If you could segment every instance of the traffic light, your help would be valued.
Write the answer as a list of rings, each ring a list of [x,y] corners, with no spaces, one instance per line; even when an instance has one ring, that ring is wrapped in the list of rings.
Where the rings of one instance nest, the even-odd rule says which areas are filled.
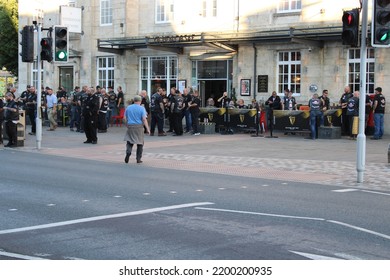
[[[54,26],[54,61],[57,62],[68,62],[69,50],[69,45],[68,43],[69,39],[68,28],[63,26]]]
[[[390,47],[390,0],[373,0],[373,12],[372,23],[371,42],[372,46],[377,47]]]
[[[22,58],[22,62],[30,62],[30,63],[34,61],[34,26],[24,26],[21,32],[22,36],[22,40],[20,44],[22,45],[22,50],[20,54]]]
[[[354,9],[352,10],[343,12],[342,23],[343,23],[342,40],[343,45],[345,45],[358,46],[359,32],[359,9]]]
[[[44,60],[51,62],[53,59],[53,53],[52,38],[48,37],[46,38],[41,39],[40,46],[41,44],[41,53],[40,53],[42,62]]]

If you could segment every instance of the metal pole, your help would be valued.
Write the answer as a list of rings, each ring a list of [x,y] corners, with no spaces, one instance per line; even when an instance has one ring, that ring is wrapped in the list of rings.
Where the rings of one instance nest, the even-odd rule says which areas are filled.
[[[365,130],[365,111],[366,89],[366,67],[367,47],[366,43],[367,39],[367,27],[368,21],[367,17],[368,11],[368,0],[363,0],[362,7],[362,23],[361,48],[360,55],[361,59],[360,68],[361,77],[360,84],[359,112],[359,133],[357,137],[357,161],[356,165],[357,171],[357,182],[362,184],[364,175],[365,167],[366,141]]]
[[[38,89],[37,94],[37,104],[36,125],[36,139],[37,149],[39,150],[41,149],[42,135],[42,117],[41,105],[42,107],[41,100],[42,94],[41,87],[42,89],[41,80],[41,65],[40,46],[39,48],[42,35],[42,31],[41,24],[37,24],[37,37],[38,41],[37,46],[37,80],[38,78],[37,85]]]

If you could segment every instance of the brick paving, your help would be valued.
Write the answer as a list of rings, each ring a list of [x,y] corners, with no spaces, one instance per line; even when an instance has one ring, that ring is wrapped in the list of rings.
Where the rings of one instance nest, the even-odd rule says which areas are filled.
[[[390,136],[378,141],[372,141],[367,136],[366,149],[366,163],[363,183],[357,183],[356,159],[356,142],[345,138],[330,140],[321,139],[317,140],[305,140],[304,136],[276,134],[278,138],[253,137],[249,134],[222,135],[218,134],[193,136],[188,134],[181,137],[171,137],[145,136],[145,146],[142,166],[243,176],[254,178],[274,179],[286,181],[312,183],[351,188],[358,188],[381,191],[390,191],[390,167],[387,156]],[[60,127],[55,131],[49,132],[44,129],[40,151],[36,150],[36,141],[34,136],[26,135],[25,145],[15,149],[23,151],[124,164],[125,143],[123,139],[125,127],[111,127],[107,133],[97,135],[99,139],[97,145],[83,144],[85,140],[84,134],[69,131],[67,127]],[[129,168],[136,166],[134,157],[129,163]]]

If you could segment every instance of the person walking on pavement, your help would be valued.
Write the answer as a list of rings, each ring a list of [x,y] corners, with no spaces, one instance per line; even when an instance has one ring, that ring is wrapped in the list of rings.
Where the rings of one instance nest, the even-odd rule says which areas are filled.
[[[142,163],[142,157],[144,141],[144,130],[147,134],[151,134],[150,133],[149,127],[147,119],[147,113],[145,109],[141,104],[142,97],[138,95],[133,98],[134,103],[128,106],[125,111],[124,119],[127,126],[127,130],[124,139],[126,142],[126,153],[124,161],[128,163],[130,157],[132,152],[133,145],[137,145],[136,158],[136,163]]]
[[[91,87],[88,91],[88,96],[85,101],[83,109],[84,123],[84,129],[87,140],[83,143],[86,143],[97,144],[97,132],[98,118],[100,102],[99,103],[99,98],[95,93],[94,89],[92,88]]]
[[[382,93],[382,88],[378,86],[375,90],[374,105],[373,103],[374,119],[375,131],[373,137],[370,139],[375,140],[377,140],[382,138],[384,133],[384,122],[385,106],[386,102],[385,98]]]
[[[46,99],[48,119],[50,123],[50,129],[49,127],[48,131],[54,131],[57,127],[58,125],[56,120],[57,118],[57,98],[54,94],[52,88],[47,87],[46,89],[47,93]]]

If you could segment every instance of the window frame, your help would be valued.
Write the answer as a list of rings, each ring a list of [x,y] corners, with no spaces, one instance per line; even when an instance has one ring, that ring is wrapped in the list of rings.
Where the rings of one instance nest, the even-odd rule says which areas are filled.
[[[360,91],[360,64],[361,60],[360,53],[360,48],[353,48],[349,49],[348,48],[347,73],[346,73],[348,84],[351,88],[352,92],[356,91]],[[368,46],[366,56],[366,94],[374,94],[375,82],[375,48],[369,47]],[[357,77],[353,79],[352,77]]]
[[[96,63],[97,75],[97,81],[99,86],[104,87],[112,86],[113,88],[115,85],[115,57],[113,56],[100,56],[102,57],[97,57]],[[100,61],[101,61],[106,65],[103,67],[100,66]],[[106,61],[104,63],[103,60],[104,60]],[[101,78],[101,74],[102,72],[102,76]]]
[[[169,23],[173,21],[174,15],[174,1],[172,0],[155,0],[155,22],[156,24],[160,24]]]
[[[285,89],[288,88],[293,92],[293,96],[301,96],[302,85],[301,81],[302,75],[302,57],[301,51],[297,50],[289,50],[287,51],[279,51],[277,54],[277,83],[278,95],[283,95]],[[281,53],[284,57],[287,53],[289,59],[286,60],[280,60]],[[287,67],[287,71],[280,73],[280,67],[282,66]],[[296,82],[292,81],[294,76],[296,77]],[[292,59],[294,53],[295,55],[295,60]],[[283,76],[282,82],[280,77]],[[299,92],[297,92],[297,88],[299,88]],[[287,82],[284,81],[287,77]],[[294,67],[294,73],[292,70]]]
[[[277,4],[277,12],[280,13],[292,13],[301,12],[302,10],[302,0],[279,0]],[[292,9],[293,4],[293,2],[296,2],[295,6],[297,7],[293,8]],[[286,4],[289,6],[286,8],[282,7]]]
[[[100,0],[100,26],[111,26],[113,23],[113,15],[112,0]],[[102,3],[106,3],[107,5],[107,7],[103,5],[105,4]]]

